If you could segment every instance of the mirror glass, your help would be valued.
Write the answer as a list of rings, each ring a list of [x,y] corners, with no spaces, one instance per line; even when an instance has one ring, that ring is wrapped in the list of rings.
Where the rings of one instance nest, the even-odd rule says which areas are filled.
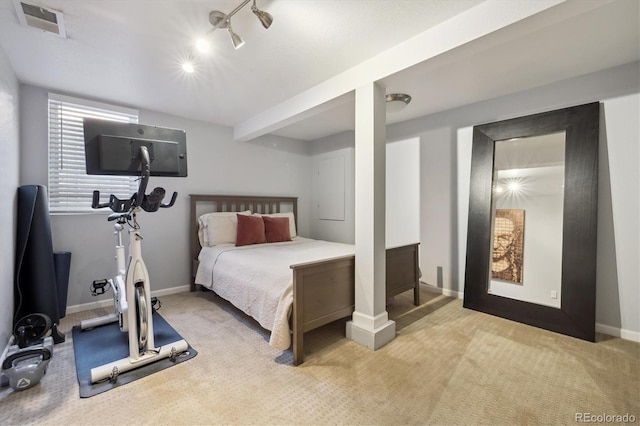
[[[561,309],[563,211],[565,164],[565,131],[544,135],[495,141],[492,187],[490,262],[487,293]]]

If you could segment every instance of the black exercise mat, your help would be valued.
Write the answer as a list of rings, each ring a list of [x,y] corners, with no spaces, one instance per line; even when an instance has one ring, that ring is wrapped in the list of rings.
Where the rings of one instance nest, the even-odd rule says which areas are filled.
[[[80,398],[87,398],[133,381],[190,359],[196,356],[197,352],[189,345],[187,351],[179,356],[174,362],[169,358],[164,358],[133,370],[119,374],[116,381],[106,381],[94,384],[91,383],[90,374],[91,369],[129,356],[128,334],[121,331],[117,322],[82,331],[79,326],[74,326],[72,330],[73,342],[77,376],[80,388]],[[153,315],[154,338],[156,346],[163,346],[182,339],[182,337],[154,310]]]

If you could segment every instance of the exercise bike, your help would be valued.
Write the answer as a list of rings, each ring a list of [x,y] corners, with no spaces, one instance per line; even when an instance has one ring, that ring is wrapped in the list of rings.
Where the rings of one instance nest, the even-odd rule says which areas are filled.
[[[116,238],[116,275],[111,279],[94,281],[91,287],[93,295],[103,294],[110,289],[113,291],[114,305],[114,313],[101,317],[82,321],[79,327],[83,330],[118,321],[121,331],[128,333],[129,357],[91,369],[91,383],[107,380],[116,381],[119,374],[166,358],[176,359],[178,355],[188,350],[188,344],[184,339],[159,347],[155,346],[152,314],[156,301],[150,298],[150,281],[148,271],[142,257],[141,243],[143,239],[136,215],[142,211],[155,212],[162,208],[169,208],[173,206],[178,194],[174,192],[168,204],[161,203],[165,196],[165,188],[157,187],[149,194],[145,194],[150,174],[149,152],[146,146],[141,146],[139,152],[142,168],[138,190],[128,199],[123,200],[111,194],[108,203],[100,203],[100,191],[93,191],[92,209],[109,208],[114,212],[108,216],[108,221],[115,221],[114,227]],[[128,260],[126,259],[122,236],[125,226],[128,226],[129,241]]]

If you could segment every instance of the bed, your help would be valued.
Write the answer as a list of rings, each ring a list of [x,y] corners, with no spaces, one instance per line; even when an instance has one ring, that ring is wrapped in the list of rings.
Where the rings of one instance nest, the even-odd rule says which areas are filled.
[[[354,246],[309,239],[297,235],[297,197],[246,196],[190,194],[190,230],[191,292],[199,286],[212,290],[255,319],[271,333],[270,346],[284,350],[292,348],[294,366],[304,361],[303,333],[353,314],[355,299],[354,272],[355,265]],[[225,216],[230,213],[250,216],[262,215],[276,217],[288,217],[291,225],[291,241],[262,244],[249,244],[238,247],[232,242],[222,238],[211,244],[202,228],[202,217],[213,216],[206,213]],[[386,272],[386,297],[390,298],[406,291],[413,290],[414,304],[420,305],[419,286],[418,243],[387,249]],[[259,291],[272,294],[266,296],[276,300],[265,308],[262,301],[256,302],[253,287],[271,280],[278,280],[277,284],[270,285]]]

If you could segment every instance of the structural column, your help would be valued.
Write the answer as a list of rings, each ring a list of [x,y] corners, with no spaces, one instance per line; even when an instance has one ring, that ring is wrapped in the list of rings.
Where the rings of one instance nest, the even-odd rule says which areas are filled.
[[[386,129],[385,118],[386,112],[385,89],[373,82],[356,89],[355,149],[355,311],[351,321],[347,322],[346,333],[348,338],[371,349],[376,350],[395,338],[395,322],[389,320],[386,308],[386,284],[385,221]]]

